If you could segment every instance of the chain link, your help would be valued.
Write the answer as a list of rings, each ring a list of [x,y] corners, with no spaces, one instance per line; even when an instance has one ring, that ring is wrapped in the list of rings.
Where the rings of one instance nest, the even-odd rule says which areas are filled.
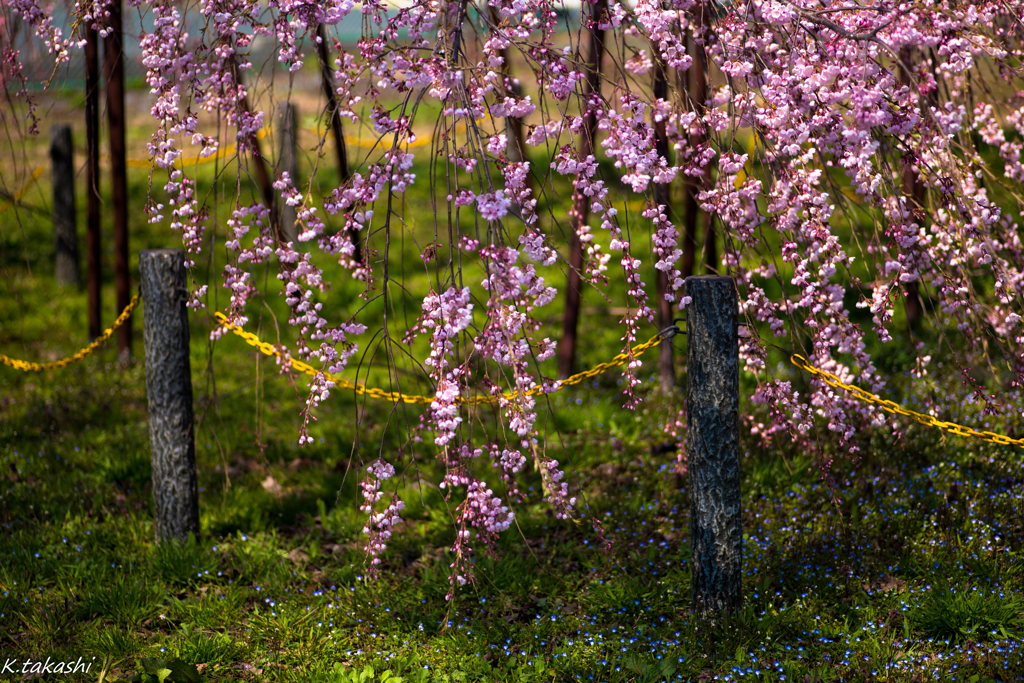
[[[73,355],[57,361],[46,363],[37,363],[19,360],[0,354],[0,363],[21,371],[32,372],[38,372],[63,368],[87,357],[92,354],[109,339],[116,330],[129,319],[131,313],[140,301],[139,295],[135,295],[114,323],[100,335],[90,344]]]
[[[564,387],[574,385],[601,374],[609,369],[623,365],[662,342],[662,334],[658,334],[647,341],[633,348],[632,354],[620,353],[608,362],[602,363],[587,371],[574,375],[554,385],[551,390],[540,387],[523,392],[507,392],[499,395],[485,396],[474,396],[460,399],[460,403],[468,405],[482,405],[495,403],[502,399],[513,400],[519,396],[534,396],[555,392]],[[412,395],[388,391],[351,382],[339,376],[324,372],[325,377],[343,389],[354,390],[356,394],[389,401],[393,403],[401,402],[408,404],[429,405],[436,400],[432,396]],[[217,312],[213,315],[221,325],[266,355],[286,359],[285,354],[272,344],[261,341],[258,336],[230,323],[224,314]],[[321,372],[306,363],[287,357],[287,362],[296,370],[315,377]]]
[[[950,433],[1001,445],[1024,446],[1024,439],[1015,439],[989,431],[980,431],[955,423],[938,420],[932,416],[903,408],[894,402],[879,397],[856,386],[845,383],[831,373],[814,367],[800,354],[791,354],[790,361],[798,368],[821,379],[828,385],[845,391],[859,400],[877,406],[889,413],[908,417],[925,426],[934,427]],[[608,361],[556,383],[550,388],[539,387],[523,392],[508,392],[498,395],[461,398],[460,402],[467,405],[482,405],[495,403],[502,399],[513,400],[520,396],[534,396],[552,393],[568,386],[576,385],[629,362],[678,332],[674,326],[634,347],[630,353],[620,353]],[[0,354],[0,363],[19,370],[37,372],[63,368],[89,356],[105,343],[119,327],[127,321],[141,299],[136,294],[114,323],[89,345],[71,356],[50,363],[37,363],[19,360]],[[290,358],[272,344],[260,340],[258,336],[230,323],[224,314],[217,312],[213,316],[225,328],[241,338],[264,354],[285,360],[297,371],[315,377],[321,372],[305,362]],[[434,397],[393,392],[352,382],[333,374],[324,372],[324,376],[342,389],[354,390],[356,394],[397,403],[428,405],[434,402]]]
[[[830,386],[844,390],[863,402],[878,406],[883,410],[890,413],[908,417],[923,425],[937,428],[953,434],[975,438],[988,442],[1003,445],[1024,446],[1024,439],[1014,439],[988,431],[980,431],[954,423],[939,420],[929,415],[905,409],[891,401],[883,399],[858,387],[844,383],[835,375],[811,366],[805,358],[798,354],[792,354],[789,360],[797,367],[815,376],[819,377]]]

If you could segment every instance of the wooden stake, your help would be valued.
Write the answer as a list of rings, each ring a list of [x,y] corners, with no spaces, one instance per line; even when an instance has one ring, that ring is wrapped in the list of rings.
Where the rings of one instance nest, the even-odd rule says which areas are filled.
[[[193,397],[189,349],[190,337],[186,304],[187,294],[186,273],[183,250],[162,249],[143,251],[140,255],[140,270],[144,317],[144,336],[155,521],[157,541],[174,540],[184,542],[190,533],[199,534],[198,492],[195,453]]]
[[[79,286],[78,242],[75,205],[74,182],[75,177],[71,125],[64,124],[50,127],[51,138],[50,151],[52,170],[54,239],[55,243],[55,278],[58,284],[64,286]]]
[[[686,408],[688,469],[691,486],[691,529],[692,597],[694,609],[702,619],[713,621],[722,614],[735,615],[742,605],[742,531],[739,450],[739,421],[738,296],[733,278],[716,276],[688,277],[685,286],[691,301],[687,308],[686,330],[688,347]]]

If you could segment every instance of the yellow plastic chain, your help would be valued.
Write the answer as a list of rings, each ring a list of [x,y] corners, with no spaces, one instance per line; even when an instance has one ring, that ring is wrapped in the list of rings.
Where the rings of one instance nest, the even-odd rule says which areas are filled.
[[[820,377],[830,386],[844,390],[865,403],[876,405],[887,412],[908,417],[926,426],[935,427],[956,435],[977,438],[987,442],[1003,445],[1024,446],[1024,439],[1014,439],[988,431],[980,431],[954,423],[941,421],[931,416],[906,409],[891,401],[883,399],[858,387],[844,383],[835,375],[811,366],[805,358],[794,353],[789,360],[797,367],[813,375]]]
[[[971,437],[998,444],[1024,446],[1024,439],[1014,439],[988,431],[980,431],[954,423],[941,421],[931,416],[902,408],[895,403],[843,382],[835,375],[811,366],[804,357],[794,353],[789,360],[797,367],[813,375],[820,377],[830,386],[846,391],[858,399],[870,404],[877,405],[887,412],[908,417],[926,426],[932,426],[957,435]],[[388,392],[378,388],[368,388],[328,373],[324,373],[326,377],[344,389],[354,389],[357,394],[390,401],[412,404],[428,405],[434,401],[433,397]],[[559,389],[580,383],[613,368],[621,366],[631,360],[629,355],[620,352],[611,360],[568,378],[560,383]],[[214,317],[225,327],[268,356],[284,357],[282,353],[271,344],[261,341],[257,336],[229,323],[223,313],[217,312]],[[505,393],[500,396],[477,396],[461,399],[464,404],[479,405],[497,402],[499,398],[514,399],[517,393]],[[632,357],[637,357],[660,343],[664,337],[659,333],[647,341],[634,347]],[[292,367],[311,376],[317,375],[318,371],[310,365],[294,359],[288,359]],[[524,392],[528,397],[548,393],[539,388]]]
[[[34,185],[44,172],[44,167],[40,166],[35,168],[24,186],[15,193],[11,199],[0,203],[0,213],[4,212],[19,202],[32,186]]]
[[[956,435],[970,437],[1001,445],[1024,446],[1024,438],[1015,439],[989,431],[980,431],[958,424],[939,420],[929,415],[905,409],[894,402],[879,397],[856,386],[844,383],[834,374],[811,366],[803,356],[794,353],[789,359],[796,367],[822,379],[828,385],[845,391],[863,402],[877,406],[889,413],[908,417],[925,426],[935,427]],[[14,359],[0,353],[0,363],[19,370],[36,372],[63,368],[92,354],[110,338],[115,330],[125,323],[141,299],[136,294],[114,323],[89,345],[71,356],[50,363],[36,363]],[[555,391],[577,384],[601,374],[610,369],[621,366],[661,343],[664,335],[659,334],[632,348],[632,354],[619,353],[609,361],[563,380]],[[389,401],[411,404],[428,405],[434,401],[434,397],[393,392],[354,383],[330,373],[323,374],[338,387],[355,390],[356,394]],[[260,340],[258,336],[230,323],[224,314],[217,312],[213,315],[220,324],[266,355],[284,358],[284,354],[273,345]],[[461,399],[462,404],[481,405],[495,403],[501,398],[513,400],[520,392],[507,392],[497,396],[475,396]],[[296,370],[311,376],[319,374],[317,369],[301,361],[289,358],[288,363]],[[534,396],[546,393],[541,387],[524,392],[524,396]]]
[[[139,295],[135,295],[114,323],[100,335],[90,344],[73,355],[57,361],[46,363],[36,363],[13,359],[0,353],[0,363],[27,372],[38,372],[63,368],[87,357],[93,353],[111,337],[114,331],[128,320],[131,313],[140,301]]]
[[[389,401],[411,404],[428,405],[435,401],[433,396],[409,395],[353,383],[345,379],[329,373],[323,373],[327,378],[343,389],[355,390],[356,394]],[[220,324],[268,356],[285,357],[273,344],[261,341],[256,335],[228,322],[227,317],[217,311],[214,315]],[[630,355],[621,352],[610,361],[600,364],[589,370],[572,376],[561,382],[559,389],[576,384],[602,373],[609,369],[624,365],[631,359]],[[460,399],[461,403],[469,405],[482,405],[498,402],[500,398],[515,399],[517,395],[534,396],[552,392],[546,392],[541,388],[535,388],[525,392],[507,392],[498,396],[476,396]],[[633,348],[632,359],[638,356],[661,342],[662,337],[659,333],[647,341]],[[304,362],[289,358],[288,363],[296,370],[315,377],[320,372]]]

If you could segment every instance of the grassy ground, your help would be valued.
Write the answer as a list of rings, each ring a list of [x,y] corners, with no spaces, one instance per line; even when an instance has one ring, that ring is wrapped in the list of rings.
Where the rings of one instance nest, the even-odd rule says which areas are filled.
[[[755,679],[798,681],[1007,681],[1024,679],[1023,479],[1020,452],[915,429],[899,440],[878,429],[857,434],[864,458],[836,466],[836,487],[826,487],[807,447],[742,437],[746,607],[732,622],[701,627],[690,612],[688,479],[673,472],[675,454],[662,426],[681,409],[680,397],[652,394],[640,412],[623,412],[614,372],[584,387],[555,394],[541,419],[547,453],[565,465],[570,486],[580,500],[577,519],[559,522],[540,501],[540,475],[527,473],[531,499],[515,508],[517,523],[499,543],[497,559],[479,553],[475,582],[446,603],[455,504],[435,487],[440,475],[428,452],[397,483],[408,508],[386,554],[381,579],[366,581],[357,485],[363,466],[378,457],[392,458],[417,412],[389,422],[389,408],[338,391],[318,412],[311,447],[295,446],[306,383],[279,375],[238,338],[208,344],[206,314],[194,315],[192,363],[196,405],[202,536],[184,547],[154,545],[140,313],[136,319],[135,361],[118,366],[112,348],[63,371],[28,376],[0,367],[0,660],[84,659],[92,668],[70,680],[126,678],[178,657],[210,680],[319,681],[405,680],[410,681],[691,681]],[[1,215],[0,353],[32,360],[54,360],[83,345],[85,296],[53,286],[45,181],[24,208]],[[605,311],[625,302],[589,293],[581,367],[603,361],[619,350],[619,331]],[[419,295],[437,282],[417,259],[434,226],[412,220],[392,261]],[[338,317],[360,305],[358,284],[335,278],[337,286],[321,299]],[[133,249],[176,245],[179,238],[132,216]],[[892,390],[910,394],[900,375],[906,364],[899,342],[872,350],[893,377]],[[409,217],[429,215],[427,198],[413,194],[402,211]],[[950,406],[946,417],[981,424],[973,406]],[[144,174],[132,176],[131,195],[139,207],[148,182]],[[387,382],[380,358],[368,358],[370,383]],[[559,302],[540,314],[556,336]],[[105,288],[104,320],[115,317],[110,281]],[[285,314],[273,296],[252,310]],[[824,432],[814,436],[823,458],[833,448]],[[268,312],[261,334],[272,339],[277,331]],[[417,302],[411,297],[396,299],[415,318]],[[759,421],[759,408],[744,400],[742,411]],[[224,254],[212,249],[200,277]],[[212,174],[201,177],[201,191],[215,188]],[[753,379],[743,377],[742,395],[749,396]],[[0,680],[18,678],[1,667]]]
[[[143,368],[120,369],[94,360],[60,374],[21,381],[7,373],[0,447],[6,481],[0,507],[0,654],[16,659],[96,660],[87,680],[139,670],[138,657],[179,658],[196,665],[209,680],[349,681],[370,666],[378,677],[387,669],[409,680],[735,680],[744,675],[767,680],[1016,680],[1024,670],[1020,551],[1024,498],[1019,456],[998,447],[976,446],[920,434],[904,444],[871,443],[877,456],[853,469],[834,504],[811,459],[779,449],[744,453],[745,609],[735,622],[701,630],[689,610],[688,483],[672,473],[673,454],[657,454],[663,437],[649,429],[671,401],[656,398],[638,415],[623,414],[612,391],[600,388],[552,398],[563,441],[549,446],[568,461],[572,488],[583,500],[578,521],[558,522],[535,500],[517,508],[517,524],[500,543],[500,559],[479,558],[477,583],[446,604],[451,519],[437,490],[408,479],[401,490],[409,505],[378,582],[365,581],[355,480],[345,443],[353,403],[341,396],[320,417],[322,441],[298,451],[288,426],[262,433],[263,449],[241,439],[227,447],[207,416],[198,432],[203,537],[183,548],[154,545]],[[299,400],[284,380],[265,381],[266,403],[292,414]],[[251,413],[222,406],[222,422],[251,425]],[[591,528],[601,521],[611,552]]]

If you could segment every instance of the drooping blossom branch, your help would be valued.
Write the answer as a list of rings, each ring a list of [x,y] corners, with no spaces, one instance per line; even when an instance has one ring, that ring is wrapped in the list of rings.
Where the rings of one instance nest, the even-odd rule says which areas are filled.
[[[321,373],[310,381],[299,442],[311,442],[307,426],[368,329],[382,330],[391,371],[399,348],[419,364],[433,400],[422,415],[424,442],[444,469],[446,496],[458,496],[453,587],[469,577],[471,527],[485,543],[508,525],[524,474],[539,475],[546,498],[560,516],[569,516],[576,502],[557,462],[543,454],[537,394],[559,387],[549,366],[558,339],[543,325],[570,257],[578,284],[626,304],[620,335],[628,361],[622,381],[628,408],[642,401],[647,373],[631,349],[653,331],[657,272],[667,277],[662,296],[685,307],[681,281],[693,265],[695,212],[708,216],[708,251],[719,270],[736,278],[747,326],[740,350],[745,367],[760,379],[753,401],[764,406],[769,423],[751,423],[761,440],[784,435],[808,444],[813,429],[828,429],[848,453],[856,453],[858,428],[887,423],[886,415],[812,378],[803,394],[768,362],[775,343],[804,349],[811,363],[875,393],[887,387],[867,348],[902,337],[900,310],[912,289],[920,296],[925,323],[939,329],[965,370],[981,353],[1000,354],[1012,383],[1024,384],[1024,249],[1019,238],[1024,178],[1024,102],[1021,98],[1024,13],[1018,3],[851,2],[831,7],[808,0],[764,0],[722,4],[690,0],[588,1],[569,41],[557,34],[565,25],[551,0],[497,0],[485,11],[465,0],[409,2],[396,10],[380,2],[272,0],[205,0],[188,8],[165,0],[132,0],[148,18],[139,39],[153,122],[148,148],[155,178],[147,206],[150,222],[179,231],[191,264],[218,233],[228,252],[221,283],[230,291],[229,319],[248,326],[260,268],[274,268],[294,340],[282,353],[320,364]],[[287,173],[273,172],[272,198],[247,175],[267,114],[259,96],[267,82],[251,62],[256,39],[272,43],[283,79],[303,67],[308,40],[335,39],[339,22],[358,11],[364,29],[358,44],[337,48],[333,86],[338,114],[375,144],[360,152],[344,182],[325,188],[322,179],[300,186]],[[401,230],[418,239],[431,220],[436,234],[420,255],[430,279],[410,329],[398,329],[392,250]],[[11,7],[60,64],[79,46],[76,26],[102,22],[102,2],[77,4],[67,31],[35,0],[17,0]],[[188,149],[209,158],[230,144],[239,152],[235,188],[223,220],[200,190],[195,168],[181,163]],[[371,561],[377,561],[398,518],[401,500],[378,510],[390,465],[375,463],[363,485]],[[324,310],[325,259],[337,262],[362,290],[362,300],[344,310]],[[3,85],[24,96],[29,82],[10,25],[2,25]],[[496,397],[498,427],[484,438],[474,431],[470,398],[481,393]],[[273,229],[273,203],[292,205],[300,221],[298,244],[283,244]],[[665,68],[665,83],[702,82],[700,101],[655,92],[648,71]],[[989,412],[1001,410],[989,387],[965,371],[960,392]],[[417,186],[432,197],[434,216],[412,215],[401,197]],[[671,184],[687,183],[683,236],[672,222]],[[510,120],[524,124],[524,156],[508,155]],[[598,39],[612,63],[594,65],[589,46]],[[564,215],[551,212],[552,189],[569,197]],[[422,172],[416,148],[429,139],[430,169]],[[486,483],[480,461],[489,459],[501,485]],[[388,318],[359,306],[383,297]],[[208,293],[197,288],[189,303],[201,307]],[[726,76],[709,81],[704,68]],[[645,209],[626,210],[635,197]]]

